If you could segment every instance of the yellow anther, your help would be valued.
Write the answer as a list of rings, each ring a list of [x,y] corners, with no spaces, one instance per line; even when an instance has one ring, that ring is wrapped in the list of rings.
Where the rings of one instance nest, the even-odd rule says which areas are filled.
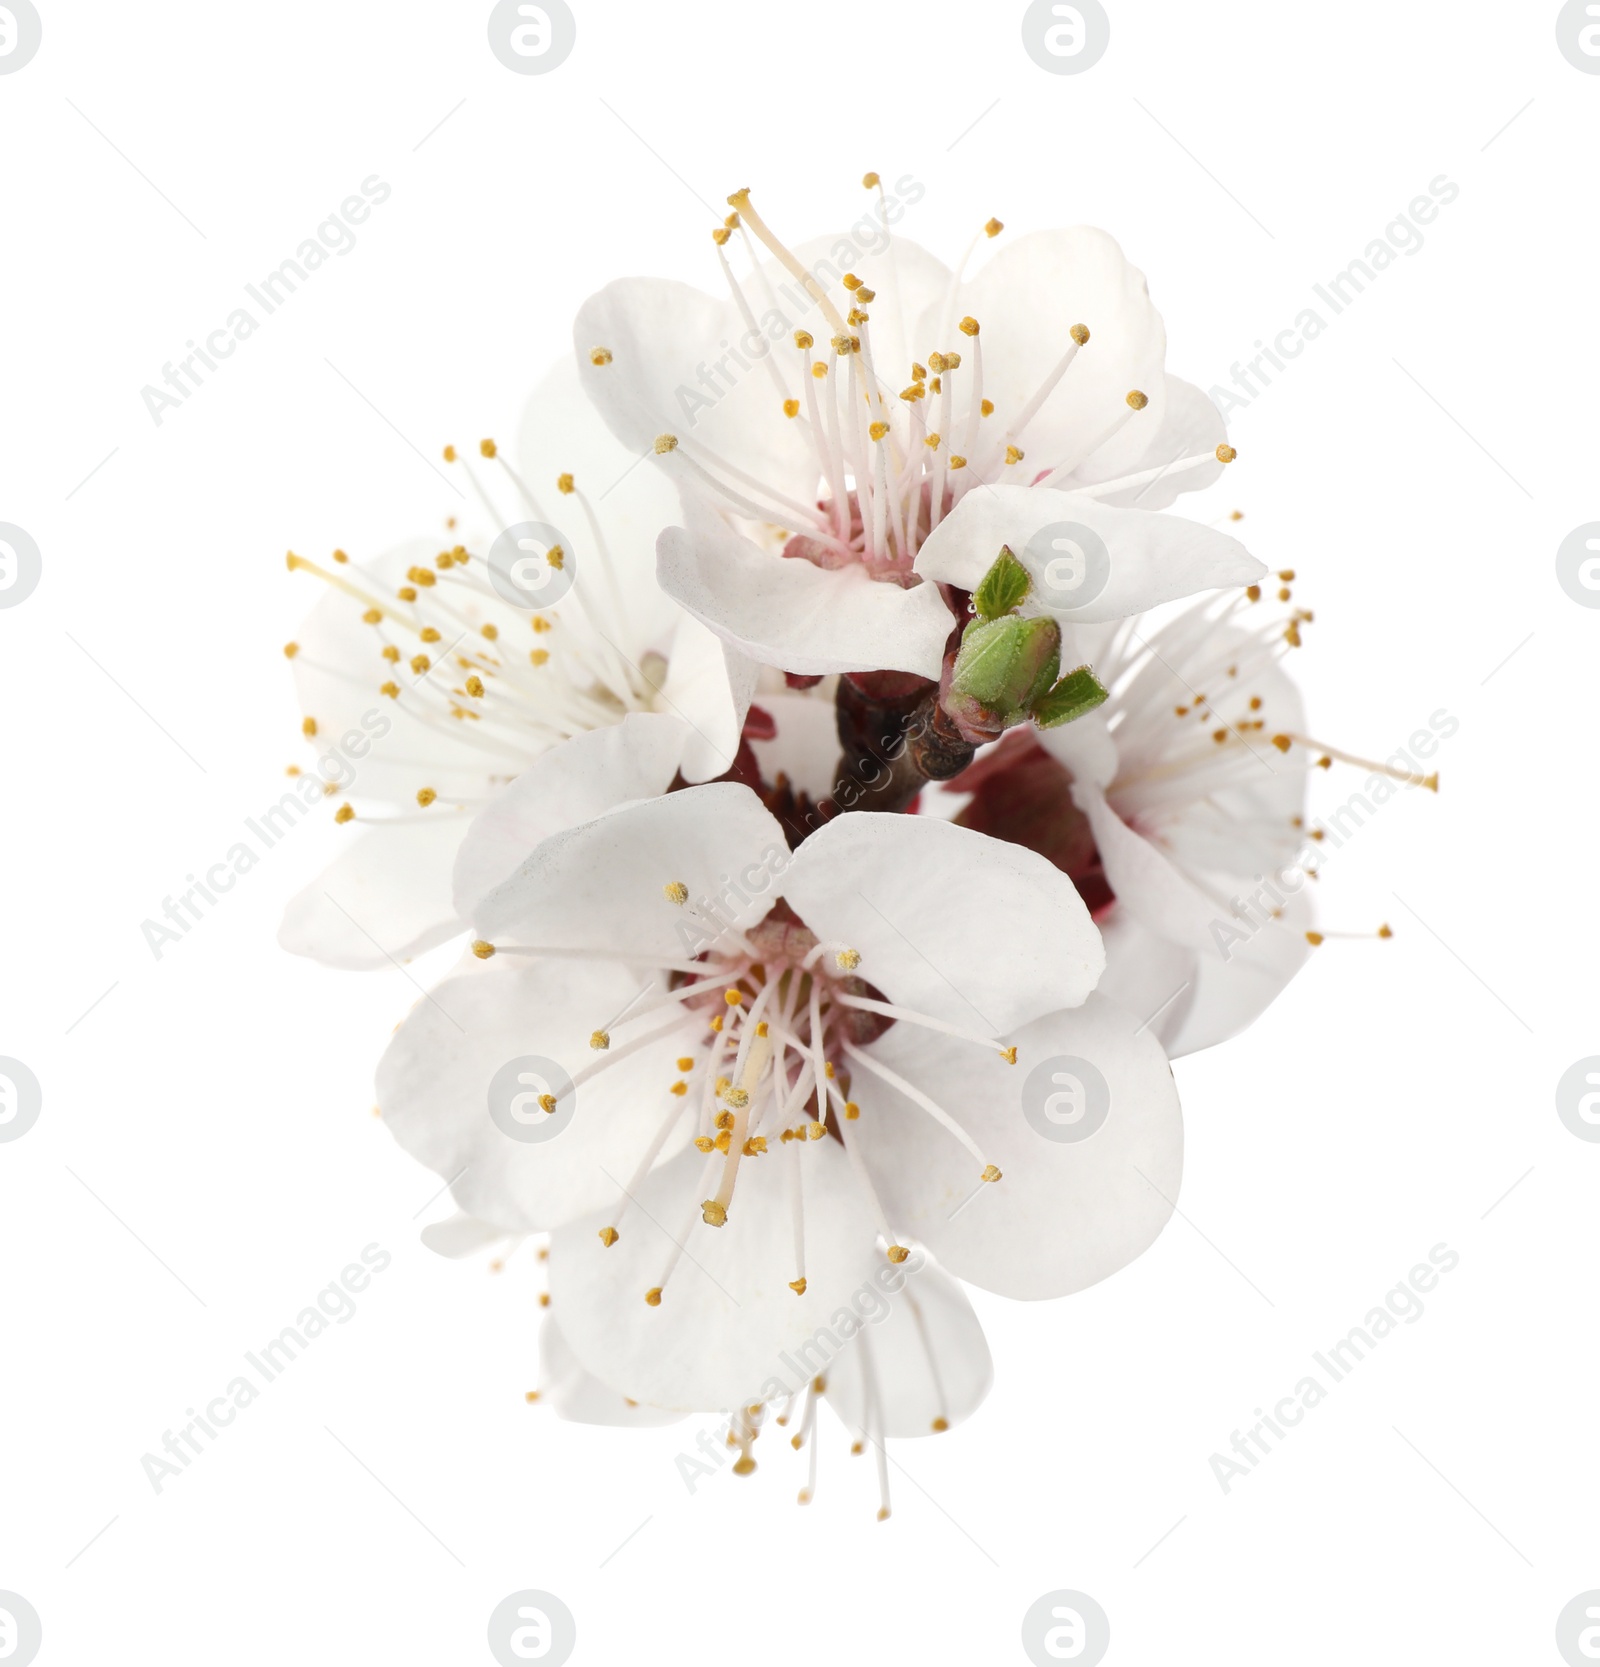
[[[793,337],[796,347],[802,350],[809,350],[814,344],[814,338],[811,333],[803,330],[796,330]]]
[[[994,410],[994,403],[990,400],[986,398],[980,401],[980,412],[983,417],[988,417],[992,415]]]
[[[925,387],[919,383],[914,383],[902,390],[899,396],[903,401],[912,402],[922,399],[925,395]]]
[[[598,1235],[604,1245],[608,1248],[618,1241],[619,1235],[616,1229],[610,1225],[600,1229]]]
[[[710,1153],[714,1148],[714,1143],[710,1137],[701,1136],[695,1138],[693,1143],[701,1153]]]
[[[466,679],[465,688],[468,695],[474,698],[482,698],[485,693],[485,687],[481,679],[475,675],[471,675]]]
[[[565,495],[571,495],[575,490],[575,480],[573,474],[569,472],[564,472],[558,475],[556,484],[559,492]]]
[[[543,649],[532,649],[529,654],[530,663],[536,667],[540,667],[546,664],[550,657],[548,651]]]
[[[1017,1061],[1017,1047],[1013,1045],[1006,1048],[999,1050],[1000,1056],[1008,1064],[1015,1065]]]
[[[1216,459],[1224,464],[1233,462],[1238,455],[1235,448],[1224,443],[1217,446],[1215,452]]]
[[[880,420],[872,422],[869,426],[869,437],[875,442],[883,440],[890,431],[890,425],[885,421]]]
[[[931,1430],[935,1433],[946,1433],[950,1427],[947,1419],[941,1416],[934,1419],[931,1424]]]
[[[870,322],[870,315],[863,309],[857,307],[851,309],[847,316],[847,323],[853,328],[863,323]],[[858,344],[858,339],[852,336],[851,341],[853,346]]]
[[[769,1034],[769,1027],[767,1021],[759,1021],[756,1027],[756,1035],[763,1038]]]
[[[824,1066],[824,1074],[827,1079],[833,1080],[836,1074],[833,1062],[829,1061],[825,1061]]]
[[[719,246],[726,245],[731,235],[730,231],[725,227],[717,227],[712,230],[713,241]]]
[[[654,442],[654,450],[657,455],[663,455],[669,453],[677,448],[679,442],[675,436],[669,433],[658,435]]]
[[[843,971],[853,971],[860,965],[861,957],[859,952],[850,948],[845,948],[838,951],[835,956],[836,965]]]
[[[353,819],[355,815],[353,808],[349,803],[344,803],[336,810],[334,818],[336,823],[343,824]]]
[[[408,603],[417,601],[417,592],[414,586],[407,585],[398,588],[396,594],[399,599]]]
[[[960,353],[951,352],[944,355],[944,370],[953,371],[960,367],[962,361]]]
[[[425,808],[435,802],[437,795],[436,791],[430,787],[423,787],[416,792],[416,800],[419,806]]]
[[[1129,392],[1126,398],[1126,402],[1130,408],[1136,411],[1144,409],[1148,403],[1148,397],[1142,392],[1136,389]]]
[[[1391,928],[1386,924],[1382,924],[1378,930],[1377,935],[1380,939],[1389,939],[1393,937],[1393,933]]]
[[[1324,941],[1323,934],[1313,931],[1307,931],[1305,934],[1306,941],[1313,946],[1320,946]]]
[[[717,1136],[714,1143],[716,1149],[725,1154],[730,1150],[731,1142],[731,1132],[725,1128]]]
[[[870,171],[863,175],[862,182],[862,186],[867,189],[875,189],[880,183],[880,176],[875,172]]]
[[[737,1087],[731,1087],[724,1094],[725,1103],[736,1110],[745,1109],[749,1104],[751,1098],[745,1089]]]
[[[930,449],[937,450],[940,442],[940,438],[939,434],[935,432],[925,436],[924,443]]]
[[[985,223],[984,230],[989,238],[994,238],[1004,229],[1002,221],[992,217]]]
[[[800,409],[800,401],[793,398],[783,400],[782,407],[785,417],[792,419],[798,416]]]
[[[708,1028],[714,1032],[720,1032],[723,1025],[722,1015],[718,1014],[710,1018]]]
[[[493,459],[497,454],[497,447],[495,441],[491,438],[480,439],[479,446],[480,454],[487,459]]]
[[[610,1034],[606,1030],[597,1029],[590,1034],[589,1045],[593,1051],[604,1051],[609,1049],[611,1042]]]
[[[490,623],[482,626],[480,633],[486,640],[493,641],[497,640],[499,634],[497,625]]]
[[[680,1080],[671,1085],[669,1092],[676,1096],[682,1097],[688,1093],[688,1084]]]
[[[556,1096],[548,1092],[541,1095],[538,1102],[542,1110],[548,1115],[553,1115],[557,1108]]]
[[[420,640],[427,643],[435,643],[441,640],[440,632],[435,628],[430,626],[422,629],[419,633]]]
[[[474,941],[471,945],[471,951],[477,958],[485,960],[493,957],[496,952],[495,947],[492,943],[482,939]]]
[[[895,1243],[887,1249],[887,1257],[890,1262],[899,1265],[908,1259],[910,1252],[908,1248]]]
[[[443,448],[442,457],[447,462],[455,462],[457,454],[456,449],[453,445],[447,445]]]
[[[392,699],[397,699],[401,691],[396,683],[387,681],[378,688],[380,693]]]
[[[861,287],[863,280],[852,272],[848,272],[840,279],[844,287],[853,292]]]
[[[554,629],[553,623],[543,615],[535,614],[530,617],[531,628],[537,634],[545,634]]]
[[[807,1280],[803,1277],[789,1283],[789,1288],[799,1295],[804,1295],[807,1288]],[[798,1436],[793,1438],[796,1445],[800,1444]]]
[[[823,361],[819,360],[812,363],[812,374],[814,379],[821,380],[826,378],[828,371],[827,364]]]
[[[432,664],[428,656],[419,654],[411,658],[410,668],[414,674],[420,676],[428,672]]]
[[[531,1404],[538,1401],[540,1397],[540,1392],[536,1390],[525,1391],[525,1401]]]
[[[725,1206],[715,1200],[705,1200],[702,1205],[702,1219],[708,1226],[719,1227],[725,1225],[727,1218],[727,1211]]]
[[[302,733],[307,738],[314,738],[318,731],[317,722],[314,717],[306,716],[302,722]]]
[[[857,1120],[860,1115],[860,1109],[858,1104],[853,1101],[847,1101],[845,1107],[845,1116],[847,1120]]]
[[[1002,1179],[1002,1173],[995,1165],[991,1164],[986,1166],[982,1172],[980,1178],[983,1182],[993,1183]]]
[[[1246,594],[1249,601],[1253,603],[1259,601],[1262,593],[1260,585],[1252,585],[1247,588]]]
[[[284,645],[283,652],[285,658],[292,659],[300,652],[299,643],[291,641]],[[373,617],[380,619],[382,615],[373,610]]]
[[[662,1290],[658,1286],[647,1291],[644,1299],[649,1306],[659,1307],[662,1299]],[[607,353],[606,360],[600,362],[608,362],[610,357]]]
[[[876,292],[863,285],[856,293],[858,301],[864,304],[870,304],[876,297]]]
[[[949,460],[949,467],[953,471],[966,467],[967,459],[963,456],[951,453]]]
[[[970,337],[976,337],[979,333],[979,324],[977,320],[969,315],[962,318],[959,322],[958,327],[962,332]]]
[[[401,657],[401,652],[397,645],[385,644],[381,650],[381,657],[392,664],[397,663]]]
[[[761,1136],[755,1136],[746,1140],[742,1149],[743,1155],[752,1157],[767,1152],[767,1145],[765,1137]]]
[[[564,551],[562,546],[558,544],[550,547],[546,554],[547,565],[558,571],[564,567]]]
[[[381,609],[374,607],[364,611],[362,617],[364,623],[375,625],[381,623],[383,617]]]
[[[807,1134],[811,1140],[821,1139],[827,1133],[825,1124],[819,1121],[813,1121],[807,1127]]]
[[[726,1004],[731,1007],[737,1007],[742,1006],[744,998],[742,993],[736,987],[728,987],[724,993],[724,999]]]
[[[1276,734],[1270,738],[1272,743],[1281,753],[1287,753],[1293,743],[1291,737],[1286,734]]]
[[[748,1455],[744,1455],[732,1465],[732,1473],[741,1476],[753,1473],[757,1467],[756,1461]]]
[[[1071,327],[1069,334],[1072,340],[1080,347],[1088,342],[1090,338],[1090,332],[1086,325],[1079,323]]]

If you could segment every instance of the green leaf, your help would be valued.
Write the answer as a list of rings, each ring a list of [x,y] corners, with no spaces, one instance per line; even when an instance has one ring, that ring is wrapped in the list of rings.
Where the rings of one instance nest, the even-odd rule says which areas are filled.
[[[1076,668],[1059,679],[1033,706],[1030,714],[1040,728],[1052,728],[1078,719],[1105,703],[1110,694],[1087,665]]]
[[[1031,588],[1031,579],[1026,569],[1007,546],[1003,546],[996,560],[979,584],[972,598],[975,609],[981,619],[992,620],[1011,613],[1027,596]]]

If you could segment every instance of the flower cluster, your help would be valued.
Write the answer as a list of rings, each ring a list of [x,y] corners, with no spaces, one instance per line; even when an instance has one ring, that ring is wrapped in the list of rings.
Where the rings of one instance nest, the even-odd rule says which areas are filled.
[[[459,938],[461,962],[402,1023],[377,1068],[379,1111],[397,1142],[448,1181],[459,1213],[424,1234],[445,1255],[548,1235],[540,1397],[571,1419],[630,1425],[719,1411],[743,1473],[773,1420],[814,1457],[822,1402],[880,1456],[884,1439],[947,1430],[986,1394],[990,1359],[963,1284],[1027,1300],[1069,1295],[1120,1270],[1157,1238],[1179,1191],[1183,1133],[1169,1057],[1223,1040],[1258,1016],[1317,942],[1301,889],[1256,889],[1303,849],[1306,775],[1333,755],[1311,738],[1284,663],[1312,617],[1229,531],[1167,512],[1183,492],[1212,483],[1235,455],[1207,396],[1165,371],[1165,331],[1140,274],[1105,233],[1077,227],[1004,242],[990,220],[954,271],[886,227],[903,207],[867,175],[880,236],[786,245],[741,190],[712,238],[723,294],[647,278],[612,282],[578,311],[572,351],[535,394],[513,461],[492,441],[444,457],[467,477],[482,528],[360,562],[289,560],[328,587],[289,652],[313,748],[383,702],[391,719],[335,813],[353,844],[287,911],[285,947],[347,969],[384,965]]]

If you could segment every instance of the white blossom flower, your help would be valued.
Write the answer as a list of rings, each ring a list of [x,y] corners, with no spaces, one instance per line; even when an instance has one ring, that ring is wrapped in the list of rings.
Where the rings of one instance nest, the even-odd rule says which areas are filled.
[[[518,471],[491,440],[480,443],[476,462],[448,447],[444,457],[467,481],[489,531],[483,541],[460,542],[452,524],[444,545],[417,541],[360,564],[337,551],[328,565],[290,554],[289,567],[318,575],[328,589],[288,648],[304,715],[303,729],[339,822],[349,823],[350,848],[289,904],[279,938],[285,947],[338,967],[371,968],[416,955],[464,930],[481,874],[461,893],[453,879],[456,859],[471,816],[555,745],[645,711],[670,715],[666,785],[678,769],[691,782],[722,774],[735,755],[754,672],[660,592],[652,573],[658,527],[674,512],[671,489],[632,462],[596,419],[565,359],[534,394],[517,449],[527,464]],[[503,530],[524,522],[546,529],[514,583],[487,559]]]
[[[1057,729],[1014,731],[936,795],[960,824],[1040,851],[1073,879],[1104,935],[1108,967],[1099,989],[1151,1024],[1173,1058],[1213,1045],[1243,1030],[1276,998],[1324,935],[1315,931],[1308,879],[1314,875],[1317,831],[1306,822],[1307,774],[1339,758],[1415,785],[1435,787],[1438,779],[1355,758],[1309,737],[1302,697],[1284,667],[1311,616],[1306,610],[1275,607],[1255,586],[1159,617],[1064,629],[1064,652],[1092,662],[1111,695],[1098,712]],[[1293,571],[1278,573],[1277,602],[1288,605]]]
[[[1140,275],[1106,234],[1087,228],[1035,233],[998,252],[970,281],[884,228],[905,211],[870,174],[879,209],[846,233],[788,250],[740,191],[728,199],[735,211],[713,235],[730,297],[723,302],[670,280],[622,279],[597,292],[578,313],[574,337],[586,388],[624,444],[656,459],[682,490],[685,523],[659,541],[660,583],[691,612],[752,658],[798,676],[888,669],[938,679],[954,617],[930,579],[975,582],[1006,542],[1022,553],[1013,525],[1030,495],[1044,505],[1032,523],[1083,523],[1106,545],[1114,581],[1091,619],[1115,617],[1171,597],[1258,578],[1265,571],[1227,534],[1157,513],[1183,490],[1208,484],[1233,455],[1209,398],[1164,371],[1165,331]],[[751,271],[736,277],[726,247],[736,234],[749,248]],[[969,525],[962,512],[980,500],[990,511]]]
[[[924,1245],[954,1277],[1021,1298],[1064,1295],[1108,1276],[1152,1242],[1170,1211],[1181,1169],[1181,1124],[1167,1060],[1147,1029],[1093,990],[1103,963],[1098,935],[1069,880],[1040,855],[934,818],[860,813],[839,816],[790,851],[782,826],[749,787],[726,781],[628,801],[543,840],[476,908],[474,954],[408,1016],[378,1068],[383,1118],[403,1147],[447,1178],[460,1209],[507,1232],[551,1230],[550,1291],[564,1339],[588,1373],[626,1398],[672,1410],[771,1405],[805,1387],[800,1351],[852,1298]],[[1089,1141],[1042,1139],[1023,1108],[1035,1068],[1061,1058],[1093,1061],[1115,1109]],[[497,1072],[539,1060],[521,1100],[532,1138],[511,1138],[491,1111]],[[618,725],[614,773],[637,770],[661,718],[644,714]],[[593,736],[552,753],[546,768],[593,774],[576,756]]]

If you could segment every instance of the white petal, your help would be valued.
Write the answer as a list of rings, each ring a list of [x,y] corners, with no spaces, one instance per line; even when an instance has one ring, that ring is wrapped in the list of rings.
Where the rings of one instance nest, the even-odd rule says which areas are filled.
[[[994,401],[993,432],[1003,434],[1071,344],[1072,325],[1087,324],[1092,336],[1020,438],[1030,470],[1079,465],[1092,450],[1097,462],[1117,473],[1135,465],[1160,427],[1165,396],[1165,331],[1140,272],[1128,263],[1115,241],[1102,230],[1082,226],[1032,233],[1004,244],[955,298],[954,317],[971,314],[980,321],[985,395]],[[1137,388],[1151,401],[1110,442],[1096,449],[1094,444],[1125,409],[1125,395]],[[948,335],[934,340],[935,318],[926,315],[919,341],[944,349],[964,345]]]
[[[542,1231],[580,1214],[611,1205],[671,1109],[684,1103],[667,1092],[677,1075],[674,1060],[699,1033],[692,1025],[618,1061],[573,1091],[570,1115],[564,1105],[550,1118],[551,1137],[524,1142],[503,1131],[489,1112],[490,1084],[512,1061],[548,1059],[571,1076],[596,1057],[587,1044],[593,1031],[609,1021],[642,986],[644,977],[592,962],[482,963],[469,960],[470,972],[450,978],[417,1003],[388,1046],[377,1068],[377,1091],[383,1122],[404,1149],[451,1183],[452,1194],[463,1212],[511,1231]],[[669,1157],[690,1134],[690,1118],[683,1115],[664,1149]],[[529,1066],[548,1085],[555,1080],[541,1067]]]
[[[1185,492],[1203,489],[1218,480],[1227,466],[1214,457],[1216,448],[1227,440],[1226,425],[1220,412],[1205,392],[1175,376],[1164,376],[1165,396],[1157,430],[1152,431],[1137,420],[1130,426],[1146,444],[1142,453],[1111,468],[1105,455],[1096,454],[1058,484],[1068,491],[1152,469],[1170,470],[1157,479],[1097,497],[1101,503],[1147,511],[1158,511],[1168,507]],[[1184,470],[1171,470],[1171,465],[1209,453],[1214,460]]]
[[[1026,613],[1048,613],[1065,622],[1099,622],[1131,615],[1164,602],[1214,588],[1253,583],[1267,570],[1233,537],[1182,518],[1117,508],[1049,488],[1000,486],[969,493],[925,542],[914,564],[919,575],[970,590],[976,587],[1005,544],[1028,569],[1035,585],[1022,610]]]
[[[1169,1041],[1168,1050],[1172,1058],[1196,1052],[1232,1037],[1250,1025],[1275,1000],[1312,952],[1304,934],[1314,919],[1310,899],[1304,890],[1288,899],[1281,918],[1253,932],[1247,944],[1229,946],[1224,960],[1201,957],[1197,968],[1196,989]]]
[[[514,876],[489,893],[475,913],[475,923],[484,938],[540,947],[587,948],[653,957],[664,963],[681,961],[693,951],[696,906],[707,897],[736,928],[755,924],[772,906],[775,883],[791,861],[781,827],[750,789],[733,783],[711,783],[619,808],[597,819],[550,837],[524,860]],[[680,883],[688,888],[690,903],[679,908],[667,899],[664,888]]]
[[[353,970],[371,970],[407,961],[464,930],[467,923],[452,904],[450,873],[470,823],[466,817],[440,808],[439,819],[367,827],[352,834],[346,850],[287,904],[277,939],[283,948],[330,966]]]
[[[673,779],[692,733],[678,718],[653,714],[632,714],[618,724],[574,736],[541,756],[472,820],[455,863],[454,896],[461,915],[469,917],[492,889],[508,879],[534,848],[551,835],[592,820],[623,803],[664,793]]]
[[[980,1323],[960,1285],[924,1257],[920,1270],[909,1278],[900,1294],[886,1301],[885,1316],[871,1324],[840,1354],[826,1374],[826,1401],[848,1426],[878,1439],[922,1436],[934,1433],[937,1420],[953,1426],[975,1410],[987,1394],[993,1379],[991,1356]]]
[[[421,1242],[434,1253],[450,1259],[462,1259],[475,1255],[508,1237],[507,1228],[457,1211],[448,1218],[424,1225],[420,1233]]]
[[[1096,993],[1147,1024],[1170,1058],[1177,1056],[1171,1043],[1196,999],[1202,956],[1140,923],[1127,909],[1114,904],[1098,920],[1107,955],[1107,967]]]
[[[921,1088],[954,1115],[1003,1175],[997,1183],[982,1183],[971,1154],[903,1097],[864,1071],[851,1087],[862,1113],[853,1125],[894,1230],[923,1241],[954,1276],[1010,1297],[1033,1299],[1070,1294],[1097,1282],[1129,1263],[1153,1242],[1174,1207],[1181,1174],[1182,1130],[1176,1087],[1160,1046],[1138,1020],[1095,994],[1080,1008],[1048,1014],[1016,1033],[1018,1063],[1011,1067],[980,1049],[897,1025],[871,1045],[872,1055]],[[1090,1084],[1083,1103],[1105,1116],[1086,1138],[1058,1140],[1043,1131],[1076,1133],[1095,1121],[1060,1122],[1071,1113],[1072,1080]],[[1086,1063],[1105,1081],[1104,1097],[1083,1070]]]
[[[549,1262],[552,1300],[571,1345],[588,1370],[633,1399],[680,1411],[726,1409],[784,1398],[829,1365],[867,1312],[895,1282],[896,1271],[877,1247],[875,1229],[845,1156],[835,1141],[807,1142],[798,1155],[804,1178],[807,1291],[799,1296],[790,1288],[796,1269],[784,1167],[792,1155],[786,1149],[743,1162],[726,1224],[714,1230],[700,1219],[699,1201],[709,1196],[708,1161],[692,1150],[650,1175],[623,1221],[619,1242],[607,1247],[597,1238],[598,1217],[555,1233]],[[684,1248],[657,1307],[644,1302],[680,1242]],[[839,1323],[841,1311],[855,1316],[849,1326]]]
[[[821,939],[840,941],[861,954],[859,973],[895,1003],[970,1029],[1001,1037],[1045,1011],[1083,1001],[1104,968],[1100,938],[1070,879],[1034,852],[934,818],[860,811],[838,817],[803,842],[782,885],[794,910]]]
[[[1070,771],[1073,778],[1103,788],[1115,778],[1118,761],[1117,748],[1108,728],[1105,713],[1108,708],[1103,707],[1069,723],[1035,731],[1038,741],[1047,751]],[[1070,664],[1064,656],[1062,666]]]
[[[680,613],[654,582],[654,544],[660,528],[678,519],[677,489],[659,470],[636,465],[639,453],[618,441],[586,395],[575,355],[564,355],[538,385],[522,418],[517,445],[520,472],[544,512],[536,517],[519,505],[519,513],[557,525],[575,555],[585,596],[597,608],[604,633],[635,661],[647,649],[666,651]],[[573,498],[560,493],[555,482],[561,473],[571,473],[598,520],[617,581],[617,591],[607,583],[586,517]],[[590,635],[580,607],[563,611],[563,625]],[[509,504],[520,504],[510,492],[496,492]],[[621,595],[621,617],[616,617],[616,591]]]
[[[780,772],[798,789],[819,800],[831,794],[841,755],[834,700],[820,691],[762,694],[756,703],[774,720],[777,735],[770,741],[754,740],[751,745],[767,781],[775,782]]]
[[[630,1401],[588,1372],[566,1341],[552,1313],[547,1313],[541,1325],[539,1347],[540,1401],[568,1421],[604,1426],[644,1428],[665,1426],[680,1421],[681,1414]]]
[[[1121,905],[1150,929],[1183,946],[1212,955],[1218,954],[1216,928],[1229,919],[1229,911],[1210,900],[1156,845],[1125,823],[1091,782],[1074,782],[1072,799],[1088,816],[1107,880]]]
[[[878,669],[901,670],[937,680],[953,619],[933,584],[904,589],[895,583],[872,580],[859,564],[827,571],[802,558],[788,558],[761,548],[734,530],[699,494],[684,493],[686,526],[665,529],[658,543],[658,582],[689,612],[754,660],[803,675]]]
[[[316,588],[318,601],[295,635],[298,651],[290,663],[302,711],[317,722],[315,746],[320,756],[336,754],[345,762],[336,777],[351,797],[385,800],[414,809],[417,789],[431,785],[442,800],[481,798],[495,779],[506,780],[524,763],[524,750],[468,745],[456,727],[426,723],[416,714],[425,708],[421,701],[392,700],[378,692],[395,670],[380,654],[385,638],[362,618],[368,603],[313,577],[302,581]],[[414,541],[388,551],[371,562],[334,570],[368,596],[391,597],[411,566],[433,567],[438,543]],[[506,620],[509,612],[497,599],[484,603],[469,595],[457,605],[471,623]]]
[[[746,328],[732,300],[719,300],[674,280],[624,277],[586,299],[574,322],[574,342],[583,386],[621,444],[654,467],[653,441],[664,432],[689,437],[734,467],[801,501],[814,489],[817,470],[801,434],[781,414],[781,397],[763,365],[752,361],[736,375],[732,387],[712,369]],[[762,339],[762,352],[793,353],[786,330],[776,349]],[[590,356],[597,347],[610,351],[610,362],[596,366]]]
[[[680,767],[687,781],[699,783],[723,774],[735,761],[746,714],[759,672],[758,665],[682,610],[678,610],[666,680],[658,694],[659,707],[684,721],[690,732]]]

